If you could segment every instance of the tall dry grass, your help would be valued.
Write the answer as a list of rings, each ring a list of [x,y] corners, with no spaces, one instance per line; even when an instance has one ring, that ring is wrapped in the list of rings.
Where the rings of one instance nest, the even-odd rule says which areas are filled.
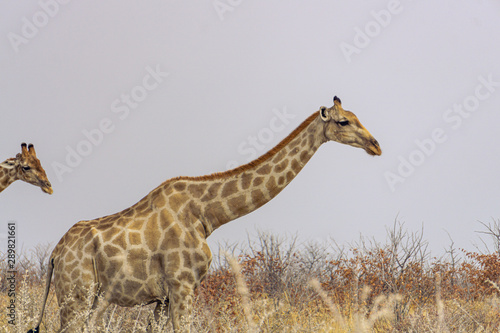
[[[208,275],[196,292],[193,315],[186,321],[192,332],[498,332],[500,328],[500,253],[498,248],[472,252],[456,249],[451,245],[442,257],[433,257],[428,250],[422,232],[408,232],[401,223],[396,223],[388,230],[386,242],[380,243],[362,238],[357,242],[343,247],[312,243],[299,245],[296,237],[283,237],[262,233],[251,239],[245,247],[227,246],[221,248]],[[50,246],[42,246],[35,250],[19,257],[16,303],[17,325],[8,325],[6,316],[0,316],[0,332],[26,332],[37,320],[44,287],[44,266]],[[154,306],[123,308],[111,305],[101,317],[95,319],[90,310],[81,316],[93,318],[86,332],[145,332]],[[59,328],[58,307],[52,290],[50,294],[41,328],[42,332],[54,332]],[[6,294],[6,282],[4,278],[0,281],[0,307],[4,310],[9,300]],[[167,319],[163,317],[160,324],[153,327],[154,332],[165,332]],[[490,225],[489,235],[494,238],[497,224]],[[89,301],[95,296],[88,293]]]

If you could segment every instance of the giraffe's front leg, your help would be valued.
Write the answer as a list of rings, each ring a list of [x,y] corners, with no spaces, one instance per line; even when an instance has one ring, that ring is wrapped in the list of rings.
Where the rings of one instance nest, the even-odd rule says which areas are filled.
[[[171,318],[168,313],[169,305],[169,301],[167,297],[164,301],[157,301],[156,306],[154,310],[154,317],[149,319],[147,327],[145,332],[151,333],[156,330],[153,328],[159,328],[164,330],[168,325]]]
[[[86,326],[87,330],[91,327],[95,327],[97,324],[103,320],[103,316],[105,312],[110,304],[108,300],[107,299],[103,299],[99,300],[99,296],[95,296],[93,304],[91,309],[92,311],[91,315],[88,319],[87,317]]]
[[[178,290],[173,289],[170,294],[170,298],[169,315],[172,320],[173,327],[175,333],[190,333],[190,322],[192,310],[194,295],[194,285],[188,284],[184,282]]]

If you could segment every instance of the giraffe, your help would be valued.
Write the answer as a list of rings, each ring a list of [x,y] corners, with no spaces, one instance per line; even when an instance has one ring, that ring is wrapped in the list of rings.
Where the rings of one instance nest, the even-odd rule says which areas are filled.
[[[49,194],[53,194],[53,189],[41,164],[37,156],[33,145],[31,144],[21,143],[21,153],[18,153],[15,158],[10,158],[1,163],[0,164],[0,193],[4,190],[12,183],[17,180],[22,180],[33,185],[40,187],[42,191]]]
[[[369,155],[382,155],[379,144],[352,112],[343,109],[339,98],[335,96],[333,106],[328,108],[323,106],[304,121],[275,147],[254,161],[231,170],[204,176],[192,177],[181,176],[167,180],[134,205],[118,213],[93,220],[81,221],[72,226],[58,243],[50,256],[47,281],[40,317],[36,328],[29,332],[38,332],[53,273],[55,290],[60,307],[61,331],[72,332],[82,328],[81,324],[72,324],[78,313],[86,309],[85,297],[86,289],[91,289],[103,297],[95,299],[91,307],[104,309],[111,303],[126,307],[156,303],[153,320],[157,320],[164,308],[176,332],[189,330],[181,327],[182,318],[189,316],[193,300],[193,292],[203,279],[209,268],[212,256],[206,240],[214,230],[231,221],[257,209],[272,199],[289,184],[324,142],[335,141],[364,149]],[[65,297],[71,294],[74,298],[63,305]]]

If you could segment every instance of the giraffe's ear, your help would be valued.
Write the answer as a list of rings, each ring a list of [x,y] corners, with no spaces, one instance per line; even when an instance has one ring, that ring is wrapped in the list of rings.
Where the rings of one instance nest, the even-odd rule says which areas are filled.
[[[324,106],[321,106],[319,111],[320,113],[321,119],[326,122],[330,120],[331,117],[330,114],[329,110]]]
[[[341,100],[336,96],[334,96],[333,101],[335,106],[337,104],[341,106]]]

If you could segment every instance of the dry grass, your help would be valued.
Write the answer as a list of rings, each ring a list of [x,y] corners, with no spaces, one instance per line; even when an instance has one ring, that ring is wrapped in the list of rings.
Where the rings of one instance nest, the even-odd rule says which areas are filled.
[[[258,241],[252,244],[239,257],[221,256],[216,258],[214,267],[196,293],[194,312],[187,322],[193,332],[498,332],[500,328],[500,255],[498,251],[489,254],[462,251],[459,256],[455,250],[445,258],[432,258],[425,250],[425,242],[419,235],[402,232],[402,224],[389,232],[388,242],[384,245],[362,241],[345,249],[327,249],[324,245],[310,244],[298,247],[295,240],[287,241],[265,234],[259,234]],[[17,326],[8,325],[6,316],[0,316],[1,332],[26,332],[36,322],[44,289],[44,278],[35,264],[24,262],[23,276],[17,276],[16,312]],[[86,332],[145,332],[154,305],[124,309],[111,304],[102,317],[98,318],[87,328]],[[41,328],[41,332],[54,332],[59,327],[58,306],[52,290],[49,297]],[[10,298],[3,291],[0,298],[0,308],[5,309]],[[154,328],[154,332],[164,332],[167,318],[162,318],[163,323]],[[5,280],[1,279],[0,286],[5,291]],[[90,311],[80,314],[84,317],[91,315]],[[89,301],[95,296],[89,293]]]

